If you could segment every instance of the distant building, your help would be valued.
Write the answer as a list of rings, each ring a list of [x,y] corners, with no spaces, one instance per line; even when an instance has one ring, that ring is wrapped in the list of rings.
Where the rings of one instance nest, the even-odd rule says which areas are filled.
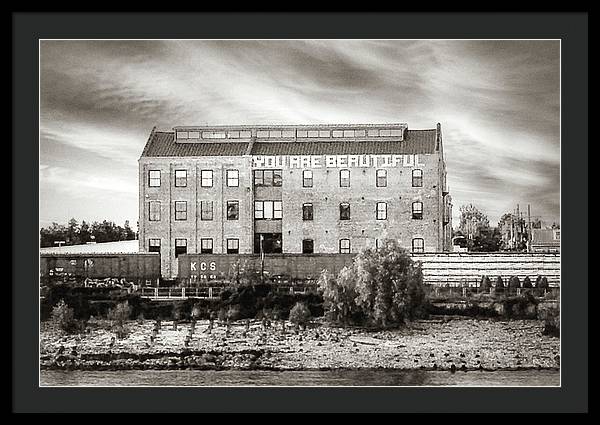
[[[160,252],[163,277],[177,276],[178,255],[187,253],[210,254],[287,254],[356,253],[366,248],[376,248],[384,238],[394,239],[412,252],[451,251],[451,201],[448,191],[440,125],[428,130],[409,130],[406,124],[375,124],[355,125],[339,125],[176,127],[171,131],[152,131],[139,161],[139,248],[141,252]]]
[[[560,252],[560,229],[532,229],[531,252]]]

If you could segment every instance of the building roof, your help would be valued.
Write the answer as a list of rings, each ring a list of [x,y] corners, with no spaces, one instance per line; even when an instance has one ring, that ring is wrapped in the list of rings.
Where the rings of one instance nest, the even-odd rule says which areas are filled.
[[[373,138],[356,139],[344,138],[332,140],[298,141],[272,141],[262,140],[191,142],[176,142],[174,132],[153,131],[150,136],[142,153],[141,157],[190,157],[213,156],[272,155],[366,154],[431,154],[436,152],[437,144],[437,129],[428,129],[426,130],[407,130],[403,140],[373,140]]]
[[[558,229],[532,229],[532,245],[549,245],[560,246],[560,233],[556,233],[561,231]]]
[[[114,253],[131,253],[138,252],[139,248],[139,240],[128,240],[126,241],[122,241],[98,243],[53,247],[40,248],[40,254],[91,254]]]

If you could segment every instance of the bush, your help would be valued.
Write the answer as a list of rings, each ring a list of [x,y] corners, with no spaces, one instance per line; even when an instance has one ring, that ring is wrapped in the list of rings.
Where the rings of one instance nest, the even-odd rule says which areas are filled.
[[[496,282],[494,290],[495,293],[503,293],[504,291],[504,286],[505,288],[504,282],[501,276],[498,276],[496,280]]]
[[[351,267],[344,267],[335,279],[329,274],[325,272],[321,275],[318,282],[319,288],[322,292],[328,314],[331,319],[345,323],[351,322],[355,323],[363,321],[371,325],[382,327],[404,323],[405,321],[424,314],[425,296],[423,285],[423,278],[420,265],[413,262],[410,254],[393,240],[386,240],[383,248],[376,250],[367,249],[356,256]]]
[[[548,281],[546,277],[544,276],[538,276],[536,280],[536,288],[544,289],[548,289],[549,287]]]
[[[528,276],[526,276],[523,281],[522,287],[528,289],[529,289],[533,287],[530,279]]]
[[[508,287],[511,289],[520,288],[521,286],[520,279],[517,277],[519,276],[511,276],[508,283]]]
[[[108,319],[112,322],[112,326],[119,339],[124,339],[127,335],[127,330],[125,326],[125,322],[129,319],[131,314],[131,310],[132,310],[127,301],[120,303],[108,313]]]
[[[57,305],[53,308],[51,313],[52,321],[58,327],[65,332],[70,333],[74,332],[78,330],[78,323],[74,317],[74,310],[67,305],[64,300],[60,300]]]
[[[482,276],[482,278],[480,282],[480,290],[483,292],[489,292],[489,291],[492,286],[491,282],[488,276]]]
[[[289,314],[289,320],[293,323],[305,327],[309,322],[311,317],[311,313],[306,304],[301,302],[297,302],[291,310]]]
[[[544,322],[543,334],[556,337],[560,337],[560,302],[559,300],[553,305],[549,306],[545,306],[542,308],[538,308],[538,318]]]

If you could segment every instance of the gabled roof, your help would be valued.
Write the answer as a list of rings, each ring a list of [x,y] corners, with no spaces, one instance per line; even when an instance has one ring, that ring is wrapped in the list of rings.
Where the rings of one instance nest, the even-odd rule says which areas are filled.
[[[176,142],[174,132],[153,131],[142,153],[141,157],[190,157],[213,156],[239,156],[247,154],[254,155],[313,155],[328,154],[332,155],[341,154],[432,154],[436,152],[437,132],[435,128],[425,130],[407,130],[404,140],[395,141],[391,140],[364,140],[306,141],[223,141],[197,142]]]

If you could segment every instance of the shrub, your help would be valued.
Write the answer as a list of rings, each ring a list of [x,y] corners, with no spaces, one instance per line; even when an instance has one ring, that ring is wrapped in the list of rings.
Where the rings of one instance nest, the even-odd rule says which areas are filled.
[[[351,267],[344,267],[339,273],[336,279],[326,272],[321,275],[318,282],[329,315],[332,319],[343,323],[365,321],[369,324],[382,327],[404,323],[405,321],[424,314],[425,295],[420,264],[415,264],[407,251],[400,247],[395,240],[386,240],[383,248],[374,251],[367,249],[356,256]]]
[[[558,300],[554,305],[546,306],[542,308],[538,308],[538,318],[544,322],[543,334],[552,336],[556,337],[560,337],[560,301]]]
[[[192,319],[196,320],[199,319],[202,313],[202,310],[199,304],[197,303],[195,304],[194,304],[191,311],[191,315]]]
[[[293,323],[305,327],[309,322],[311,317],[311,313],[306,304],[301,302],[297,302],[291,310],[289,316],[289,320]]]
[[[60,300],[56,306],[52,310],[51,315],[53,323],[65,332],[70,333],[74,332],[78,329],[78,324],[74,317],[74,310],[67,305],[64,300]]]
[[[546,277],[544,276],[538,276],[536,280],[536,288],[544,289],[548,289],[549,287],[548,281]]]
[[[504,282],[501,276],[498,276],[496,280],[495,288],[494,289],[495,293],[503,293],[504,291]]]
[[[526,276],[523,281],[522,287],[525,288],[529,289],[533,287],[530,278],[527,276]]]
[[[234,321],[239,319],[240,313],[240,309],[238,305],[230,305],[227,311],[226,316],[227,320],[230,321]]]
[[[482,278],[480,282],[480,290],[483,292],[489,292],[489,290],[492,286],[491,282],[488,276],[482,276]]]
[[[125,326],[125,322],[129,319],[131,314],[131,310],[132,310],[127,301],[119,303],[116,307],[109,311],[108,315],[108,319],[112,322],[112,326],[119,339],[124,339],[127,335],[127,330]]]
[[[508,283],[508,287],[512,289],[518,288],[522,287],[521,286],[520,280],[518,276],[511,276]]]

